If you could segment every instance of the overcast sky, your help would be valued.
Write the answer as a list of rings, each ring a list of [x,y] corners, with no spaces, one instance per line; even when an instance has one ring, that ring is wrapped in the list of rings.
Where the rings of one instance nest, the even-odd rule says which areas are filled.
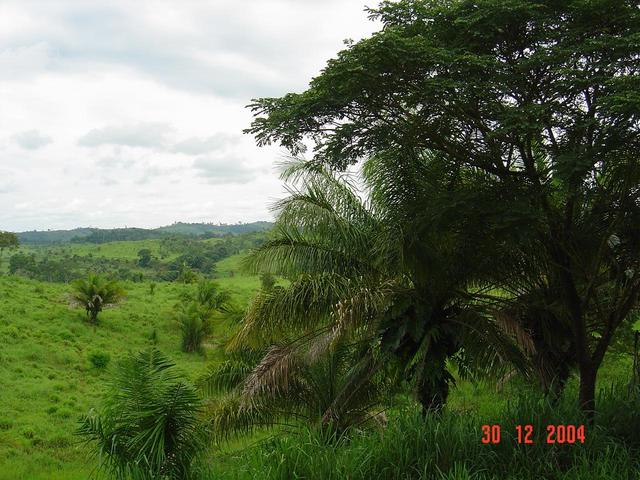
[[[109,228],[127,226],[152,227],[179,221],[245,222],[271,218],[268,205],[285,194],[273,165],[284,153],[279,147],[257,148],[252,137],[241,134],[252,119],[245,106],[253,98],[302,91],[330,57],[343,47],[344,38],[361,39],[377,28],[362,9],[377,4],[360,0],[172,0],[168,1],[0,0],[0,230],[56,229],[89,226]]]

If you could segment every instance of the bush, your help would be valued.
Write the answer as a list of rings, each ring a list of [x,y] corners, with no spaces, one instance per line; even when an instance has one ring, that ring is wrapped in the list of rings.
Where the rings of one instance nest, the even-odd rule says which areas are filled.
[[[92,448],[95,455],[100,461],[100,468],[106,471],[108,478],[183,480],[194,478],[194,466],[197,456],[206,446],[203,428],[198,419],[201,406],[195,387],[184,381],[172,362],[155,348],[126,357],[118,366],[103,409],[100,413],[91,412],[81,423],[78,433]]]
[[[158,342],[158,333],[156,328],[154,328],[151,332],[148,338],[150,342],[154,345],[156,345]]]
[[[208,314],[199,308],[197,303],[190,303],[180,309],[177,315],[182,338],[182,351],[189,353],[194,352],[202,352],[202,344],[204,340],[210,332],[210,323]]]
[[[275,278],[271,273],[267,272],[263,272],[260,276],[261,285],[261,289],[266,292],[268,292],[272,290],[276,283],[276,279]]]
[[[110,360],[110,354],[103,352],[93,352],[88,355],[89,360],[94,367],[98,369],[102,369],[106,368]]]

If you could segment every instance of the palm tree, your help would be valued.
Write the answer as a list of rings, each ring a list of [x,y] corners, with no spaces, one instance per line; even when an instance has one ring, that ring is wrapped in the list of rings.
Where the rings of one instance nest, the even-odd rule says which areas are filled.
[[[98,315],[104,308],[115,304],[122,299],[124,295],[124,291],[120,285],[114,280],[108,280],[96,274],[91,274],[85,279],[80,279],[72,282],[72,286],[73,290],[71,294],[73,300],[76,304],[85,308],[90,323],[97,324],[98,319]]]
[[[364,171],[364,188],[357,189],[357,179],[346,174],[337,175],[318,164],[293,160],[284,166],[283,179],[292,183],[289,197],[275,205],[278,212],[275,238],[256,250],[247,260],[246,267],[254,273],[267,272],[290,279],[289,285],[258,293],[251,304],[231,348],[264,348],[275,344],[239,386],[239,413],[254,414],[265,410],[254,408],[256,392],[275,392],[291,406],[300,401],[296,395],[282,395],[285,385],[289,385],[313,364],[330,361],[339,346],[349,346],[341,356],[350,367],[335,379],[331,405],[318,413],[319,417],[340,425],[347,424],[349,404],[365,396],[371,385],[383,385],[392,390],[402,377],[411,380],[425,412],[439,409],[445,402],[452,377],[446,363],[456,358],[468,371],[502,366],[499,357],[515,359],[521,368],[526,367],[520,351],[489,314],[489,306],[480,299],[491,265],[483,256],[482,228],[474,245],[452,227],[452,218],[433,206],[443,192],[434,191],[427,180],[437,173],[437,163],[428,158],[416,159],[413,170],[401,171],[388,168],[391,157],[381,157],[369,160]],[[374,381],[377,375],[392,381]],[[478,227],[462,225],[469,231]],[[468,257],[469,263],[458,261]]]
[[[194,300],[209,314],[215,311],[223,313],[230,313],[234,308],[231,302],[231,296],[229,292],[220,288],[220,287],[216,282],[205,280],[201,280],[198,284],[196,294]]]
[[[212,432],[220,439],[239,432],[247,433],[253,429],[266,427],[297,428],[302,424],[315,426],[330,434],[341,435],[352,428],[379,424],[382,418],[381,406],[386,404],[395,385],[391,376],[381,374],[374,362],[379,361],[367,355],[359,356],[354,350],[356,346],[344,343],[336,344],[328,352],[312,347],[306,351],[289,342],[270,346],[261,360],[251,351],[236,352],[233,358],[212,368],[199,382],[208,398],[207,412]],[[371,370],[378,370],[378,374],[371,374]]]
[[[194,478],[194,463],[198,455],[206,446],[206,436],[200,420],[201,403],[195,387],[183,381],[172,362],[155,348],[127,356],[118,366],[102,412],[92,412],[83,419],[77,432],[91,447],[101,463],[100,467],[112,477],[123,480],[131,478],[149,480],[156,479],[179,480]]]
[[[179,305],[176,316],[177,322],[180,328],[182,339],[182,351],[189,353],[202,351],[202,344],[205,339],[211,332],[210,315],[194,302],[186,304]]]
[[[213,327],[212,322],[213,318],[216,313],[228,318],[236,318],[241,314],[231,300],[231,295],[226,290],[222,290],[217,283],[206,280],[201,280],[194,295],[188,294],[184,296],[182,303],[178,304],[176,317],[182,333],[182,351],[187,352],[202,351],[202,343],[212,332]]]

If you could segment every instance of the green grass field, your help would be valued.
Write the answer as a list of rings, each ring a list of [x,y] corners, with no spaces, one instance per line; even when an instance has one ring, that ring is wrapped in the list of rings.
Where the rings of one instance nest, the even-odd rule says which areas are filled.
[[[53,246],[21,246],[18,251],[26,253],[34,253],[37,255],[50,255],[54,256],[68,254],[82,256],[89,256],[106,258],[132,260],[136,259],[141,249],[149,249],[154,256],[160,257],[160,240],[150,239],[151,240],[127,241],[119,241],[100,244],[86,243],[57,245]]]
[[[204,355],[182,353],[180,349],[180,334],[171,313],[181,293],[196,286],[159,281],[152,296],[148,282],[123,282],[127,297],[122,303],[101,313],[97,328],[87,324],[84,310],[72,307],[69,298],[70,286],[66,284],[41,282],[7,274],[0,277],[0,403],[3,407],[0,411],[0,479],[86,479],[95,465],[86,459],[86,452],[73,434],[79,417],[93,408],[99,408],[110,368],[100,369],[93,366],[88,357],[95,353],[104,353],[110,356],[110,365],[124,354],[150,346],[154,337],[158,348],[170,355],[188,378],[194,379],[205,370],[207,363],[221,358],[223,354],[220,347],[227,334],[228,326],[220,324],[207,344],[209,348]],[[40,248],[28,247],[24,249],[39,254],[53,253],[135,260],[140,248],[149,248],[157,255],[159,242],[155,240],[115,242],[100,245],[82,244]],[[259,286],[259,279],[239,274],[240,255],[222,261],[218,283],[232,293],[236,302],[242,306]]]

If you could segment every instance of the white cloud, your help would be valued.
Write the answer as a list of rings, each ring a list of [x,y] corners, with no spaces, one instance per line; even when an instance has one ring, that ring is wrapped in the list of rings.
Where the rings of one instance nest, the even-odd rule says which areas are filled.
[[[0,194],[6,194],[11,192],[15,190],[15,185],[11,182],[4,180],[0,180]]]
[[[226,149],[234,143],[239,141],[239,135],[234,135],[223,133],[218,133],[216,134],[205,138],[199,137],[192,137],[181,141],[171,147],[171,151],[190,155],[198,155],[208,153],[213,151]]]
[[[52,142],[51,138],[47,136],[42,134],[37,130],[30,130],[19,133],[12,136],[12,140],[24,149],[31,150],[35,150],[43,147],[48,144]]]
[[[9,132],[0,138],[0,189],[3,207],[0,211],[0,229],[19,230],[84,226],[156,226],[176,221],[248,221],[269,218],[268,204],[285,193],[271,166],[283,153],[276,147],[257,148],[252,138],[241,133],[253,119],[245,107],[252,98],[302,90],[340,48],[345,37],[358,38],[376,28],[362,11],[366,0],[218,0],[209,3],[198,0],[139,0],[133,10],[129,0],[77,1],[3,0],[0,4],[0,132]]]
[[[208,183],[215,184],[242,184],[247,183],[255,179],[258,173],[255,169],[249,168],[242,159],[235,157],[220,156],[222,157],[201,157],[196,159],[193,164],[194,169],[197,171],[197,175],[206,179]]]
[[[162,148],[166,143],[168,134],[172,129],[169,124],[161,122],[144,122],[133,125],[112,125],[100,128],[93,129],[81,137],[78,141],[79,146],[94,147],[104,145],[117,145],[135,147]]]
[[[0,49],[0,79],[5,80],[21,81],[28,80],[45,70],[49,67],[52,61],[50,50],[48,46],[44,43],[38,43],[27,45]]]

